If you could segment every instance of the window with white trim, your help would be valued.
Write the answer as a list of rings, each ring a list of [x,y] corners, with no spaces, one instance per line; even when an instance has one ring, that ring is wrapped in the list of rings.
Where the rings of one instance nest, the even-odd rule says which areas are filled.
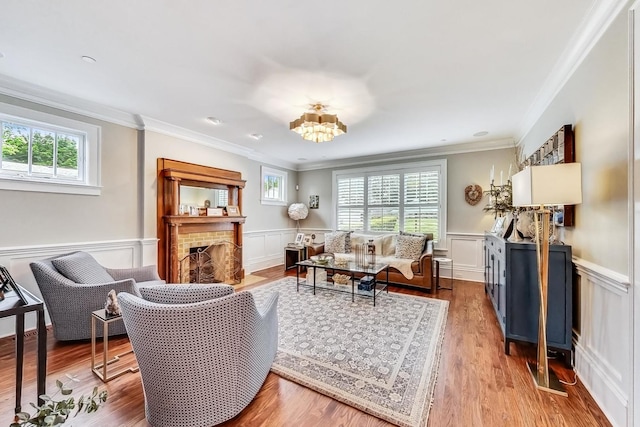
[[[288,172],[263,166],[261,168],[261,181],[262,185],[261,198],[261,204],[282,205],[287,205],[287,185]]]
[[[33,191],[99,195],[99,164],[100,128],[86,123],[12,105],[0,103],[0,189],[26,191]]]
[[[380,232],[396,232],[400,231],[422,233],[433,233],[436,242],[444,237],[446,228],[446,159],[416,163],[400,164],[381,167],[334,171],[335,219],[336,229],[345,230]]]

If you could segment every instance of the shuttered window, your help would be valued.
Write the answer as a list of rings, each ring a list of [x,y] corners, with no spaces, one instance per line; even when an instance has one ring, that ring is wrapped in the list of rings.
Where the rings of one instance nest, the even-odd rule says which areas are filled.
[[[422,233],[433,233],[435,242],[443,237],[446,226],[446,160],[433,161],[345,171],[334,171],[336,218],[336,228],[342,230],[381,232],[396,232],[400,231]]]

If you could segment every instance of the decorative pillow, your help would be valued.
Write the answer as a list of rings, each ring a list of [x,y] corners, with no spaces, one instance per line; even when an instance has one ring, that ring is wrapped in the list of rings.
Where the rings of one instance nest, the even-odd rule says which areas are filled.
[[[324,251],[330,253],[346,253],[346,238],[349,233],[345,232],[338,231],[334,232],[325,234],[325,246]],[[350,243],[349,245],[349,251],[350,249]]]
[[[394,256],[396,251],[396,243],[398,234],[388,234],[382,236],[382,250],[381,254],[385,256]]]
[[[424,243],[423,252],[427,247],[427,235],[422,233],[410,233],[402,231],[401,232],[400,230],[399,235],[409,236],[414,237],[425,238]]]
[[[87,252],[76,252],[54,259],[51,261],[55,268],[63,275],[74,282],[84,284],[95,284],[115,281],[102,266]]]
[[[424,247],[426,239],[426,235],[421,237],[405,235],[399,235],[397,239],[395,257],[400,258],[411,259],[415,261],[418,261],[423,252]]]

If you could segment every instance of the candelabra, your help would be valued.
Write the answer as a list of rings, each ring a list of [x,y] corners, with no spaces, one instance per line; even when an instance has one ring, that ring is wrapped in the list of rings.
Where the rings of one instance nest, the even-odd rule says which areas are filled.
[[[494,213],[494,218],[505,215],[505,213],[513,210],[512,199],[512,186],[511,179],[508,179],[506,184],[502,185],[495,185],[492,178],[490,185],[490,189],[484,192],[485,194],[489,196],[489,204],[482,210]]]

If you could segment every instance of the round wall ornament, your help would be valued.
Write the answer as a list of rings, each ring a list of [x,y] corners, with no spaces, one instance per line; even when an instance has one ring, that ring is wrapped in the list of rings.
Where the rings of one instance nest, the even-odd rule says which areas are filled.
[[[469,204],[473,206],[479,203],[483,196],[483,192],[480,186],[476,184],[471,184],[466,187],[464,193],[465,191],[465,201]]]

